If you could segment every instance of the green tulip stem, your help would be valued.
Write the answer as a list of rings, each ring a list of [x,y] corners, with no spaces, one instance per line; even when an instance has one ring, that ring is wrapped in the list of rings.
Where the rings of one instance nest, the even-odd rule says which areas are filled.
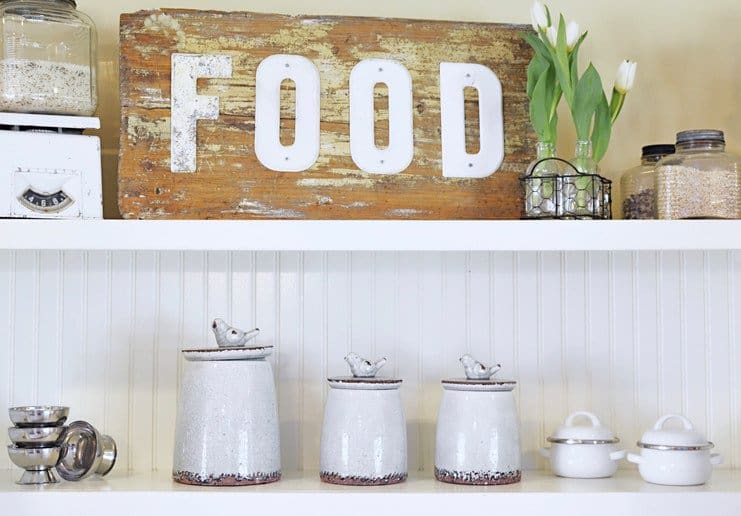
[[[610,104],[610,112],[611,122],[614,124],[620,113],[623,107],[626,95],[622,93],[620,93],[617,89],[613,89],[612,96]]]

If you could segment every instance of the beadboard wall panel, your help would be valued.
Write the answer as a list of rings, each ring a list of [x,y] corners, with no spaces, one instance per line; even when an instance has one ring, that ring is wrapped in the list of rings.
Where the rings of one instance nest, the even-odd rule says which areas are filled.
[[[2,251],[0,255],[0,407],[36,403],[70,404],[72,419],[87,419],[118,440],[120,470],[170,470],[182,347],[214,346],[208,323],[218,315],[241,327],[261,327],[258,342],[278,345],[274,363],[281,422],[283,465],[285,470],[316,470],[327,376],[346,373],[343,357],[351,350],[374,357],[390,357],[385,373],[403,377],[402,398],[408,422],[410,468],[428,471],[433,467],[435,419],[441,394],[440,378],[461,374],[457,358],[464,352],[504,365],[501,376],[518,379],[516,397],[520,412],[525,468],[544,467],[536,449],[571,410],[592,409],[631,447],[642,431],[667,411],[687,414],[727,458],[726,466],[741,467],[739,384],[741,333],[741,252],[565,252],[426,253]],[[11,467],[6,455],[1,454],[0,467]]]

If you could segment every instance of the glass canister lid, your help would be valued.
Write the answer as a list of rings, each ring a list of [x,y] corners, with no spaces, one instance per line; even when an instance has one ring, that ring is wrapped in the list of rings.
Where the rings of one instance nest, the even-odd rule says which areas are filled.
[[[476,360],[473,356],[467,354],[462,356],[459,360],[463,366],[466,378],[459,378],[445,379],[441,382],[444,389],[449,390],[472,391],[512,391],[516,385],[516,381],[496,379],[492,377],[502,368],[500,364],[489,367]]]
[[[645,432],[637,443],[638,447],[642,448],[660,450],[680,450],[684,451],[703,450],[707,450],[714,447],[713,443],[708,441],[705,436],[695,430],[693,424],[684,416],[674,414],[670,414],[662,417],[656,422],[653,428]],[[682,428],[678,429],[670,429],[664,428],[665,423],[673,419],[679,420],[682,424]]]
[[[642,158],[659,158],[668,155],[676,153],[676,148],[674,144],[650,144],[642,147]]]
[[[273,346],[250,346],[246,344],[260,333],[258,328],[247,331],[243,331],[226,323],[221,319],[217,318],[212,322],[212,327],[217,343],[218,348],[190,349],[182,350],[184,358],[190,361],[214,361],[237,360],[253,360],[262,359],[272,354]]]
[[[552,443],[565,444],[610,444],[619,442],[619,440],[609,428],[603,426],[597,416],[590,412],[579,411],[575,412],[568,416],[563,425],[557,428],[547,440]],[[574,422],[577,418],[587,418],[591,424],[585,425],[575,425]]]
[[[696,129],[694,130],[686,130],[677,133],[676,138],[677,145],[680,145],[692,142],[703,141],[710,141],[714,142],[725,143],[724,131],[712,129]]]
[[[376,374],[388,361],[385,357],[375,361],[368,360],[351,351],[345,358],[353,376],[341,376],[328,378],[329,383],[332,388],[356,390],[387,390],[398,389],[402,383],[401,379],[382,377],[377,377]]]

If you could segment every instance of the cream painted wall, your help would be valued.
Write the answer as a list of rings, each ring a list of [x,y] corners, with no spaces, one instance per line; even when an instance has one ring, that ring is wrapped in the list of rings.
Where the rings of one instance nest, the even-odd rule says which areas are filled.
[[[741,153],[741,104],[737,101],[741,93],[741,4],[738,0],[625,0],[618,2],[603,0],[553,0],[548,5],[577,20],[590,34],[582,52],[582,60],[592,59],[606,83],[611,84],[617,64],[625,57],[639,62],[637,83],[616,126],[609,152],[602,164],[605,175],[617,180],[623,170],[637,163],[641,146],[650,143],[672,142],[677,130],[695,128],[717,128],[725,130],[730,149]],[[247,10],[268,12],[399,17],[478,21],[529,23],[530,0],[376,0],[361,2],[342,0],[257,0],[250,2],[235,0],[109,0],[78,0],[78,8],[91,16],[99,28],[100,66],[100,114],[103,126],[104,172],[107,217],[117,216],[115,185],[119,110],[117,70],[118,17],[120,13],[155,7],[174,7],[228,10]],[[564,113],[560,153],[568,158],[572,154],[573,138]]]

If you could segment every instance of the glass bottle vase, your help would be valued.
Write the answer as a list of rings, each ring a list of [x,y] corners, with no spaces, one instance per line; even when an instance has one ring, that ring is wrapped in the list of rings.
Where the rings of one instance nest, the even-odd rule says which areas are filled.
[[[599,173],[598,163],[593,159],[591,140],[577,140],[574,157],[571,161],[574,169],[570,169],[562,183],[559,218],[594,218],[595,214],[601,213],[604,203],[610,200],[605,198],[600,183],[596,177]]]
[[[559,164],[554,161],[542,161],[546,159],[555,157],[555,146],[552,142],[539,141],[537,145],[537,157],[528,167],[524,184],[525,218],[547,218],[556,216],[558,209],[558,184]]]

